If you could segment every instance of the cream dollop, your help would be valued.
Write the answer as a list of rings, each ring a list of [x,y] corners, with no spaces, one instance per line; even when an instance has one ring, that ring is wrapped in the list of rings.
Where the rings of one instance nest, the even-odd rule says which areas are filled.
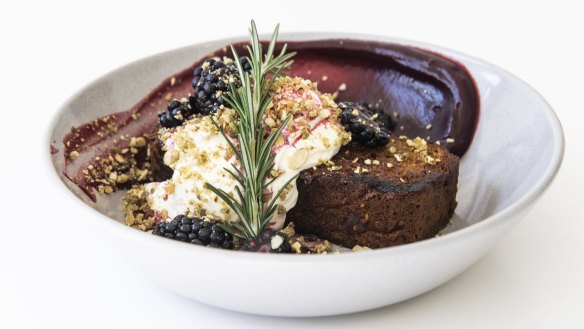
[[[166,153],[164,157],[165,164],[174,169],[173,177],[164,182],[147,184],[148,200],[151,208],[167,220],[181,214],[201,216],[224,222],[240,220],[223,200],[204,186],[209,183],[227,192],[234,191],[238,183],[225,169],[237,165],[236,158],[224,138],[211,123],[210,117],[199,117],[191,120],[174,131],[164,131],[161,135]],[[284,130],[273,150],[276,154],[273,171],[275,179],[265,193],[273,198],[276,191],[286,188],[277,201],[278,207],[277,213],[267,225],[278,230],[283,227],[286,212],[296,205],[298,194],[295,180],[285,187],[287,181],[302,171],[322,164],[331,159],[350,138],[338,121],[338,110],[330,95],[320,94],[316,89],[316,84],[299,78],[286,78],[276,84],[274,101],[265,117],[266,124],[273,126],[277,119],[287,113],[293,114],[293,118]]]
[[[223,221],[237,220],[235,213],[213,192],[205,187],[206,182],[226,191],[234,191],[237,181],[222,168],[230,168],[235,162],[235,157],[224,138],[214,128],[208,117],[194,120],[179,128],[174,132],[163,133],[165,154],[164,163],[174,170],[172,177],[168,180],[160,183],[151,183],[146,186],[150,207],[165,218],[173,218],[180,214],[203,216]]]

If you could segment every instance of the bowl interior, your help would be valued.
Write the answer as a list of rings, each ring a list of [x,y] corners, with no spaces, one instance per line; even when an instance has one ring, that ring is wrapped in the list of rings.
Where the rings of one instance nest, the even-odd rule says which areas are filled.
[[[444,233],[451,232],[483,220],[507,208],[525,198],[543,182],[553,177],[561,161],[563,149],[563,135],[558,121],[550,107],[543,98],[523,82],[500,69],[474,60],[459,58],[469,69],[479,88],[481,104],[481,112],[478,127],[470,149],[462,158],[460,172],[457,199],[459,203],[451,225]]]
[[[461,161],[457,200],[458,206],[450,225],[442,232],[446,235],[479,222],[511,206],[537,189],[542,190],[551,179],[556,171],[562,156],[563,144],[561,128],[549,105],[531,88],[505,71],[476,59],[448,50],[417,43],[400,41],[394,39],[357,36],[351,37],[409,44],[442,53],[463,63],[475,79],[480,93],[481,111],[478,127],[472,145]],[[50,132],[51,144],[62,150],[62,137],[72,127],[104,115],[128,109],[165,78],[191,64],[194,59],[201,57],[213,50],[235,40],[227,39],[170,51],[140,60],[109,73],[83,89],[69,100],[58,113]],[[71,192],[90,207],[119,222],[124,222],[120,205],[120,193],[105,197],[98,196],[98,200],[95,204],[61,174],[64,162],[64,155],[60,152],[51,156],[51,160],[58,175]],[[313,34],[291,34],[281,37],[288,40],[317,39],[324,36]],[[333,33],[324,37],[336,37]]]

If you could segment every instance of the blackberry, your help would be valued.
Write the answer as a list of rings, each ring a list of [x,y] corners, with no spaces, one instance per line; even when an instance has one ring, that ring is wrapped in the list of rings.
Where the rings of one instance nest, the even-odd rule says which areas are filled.
[[[179,215],[169,222],[162,222],[156,225],[152,233],[156,235],[180,241],[217,248],[228,249],[233,249],[234,247],[232,235],[225,231],[214,221],[208,221],[198,218],[190,218],[183,215]]]
[[[190,96],[188,98],[184,98],[180,100],[174,100],[169,103],[167,107],[167,111],[158,114],[160,123],[162,127],[169,128],[176,127],[181,125],[188,117],[198,112],[194,106],[195,101],[194,97]]]
[[[254,238],[249,238],[245,240],[241,249],[241,250],[245,251],[249,251],[269,253],[291,253],[292,251],[291,247],[286,234],[280,231],[273,229],[265,229],[260,235]]]
[[[240,77],[236,65],[231,61],[222,61],[218,58],[212,58],[205,61],[202,66],[196,68],[193,73],[194,77],[192,83],[194,94],[195,106],[201,113],[206,115],[219,109],[224,103],[222,96],[223,93],[230,91],[229,85],[233,84],[237,88],[241,86]],[[240,60],[243,70],[247,71],[251,70],[251,66],[247,57],[241,57]]]
[[[341,122],[345,127],[346,130],[352,134],[352,140],[357,142],[361,145],[372,148],[380,147],[385,145],[389,142],[390,130],[393,126],[393,122],[389,116],[385,114],[382,110],[370,108],[368,104],[360,104],[352,102],[341,102],[337,104],[342,111],[340,116]]]

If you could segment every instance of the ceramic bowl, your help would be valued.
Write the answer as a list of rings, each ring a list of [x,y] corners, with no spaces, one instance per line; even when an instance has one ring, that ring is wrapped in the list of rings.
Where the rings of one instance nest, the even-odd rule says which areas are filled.
[[[170,290],[203,303],[227,309],[256,314],[283,316],[319,316],[341,314],[373,309],[402,301],[424,293],[455,277],[485,255],[492,246],[519,221],[551,182],[559,168],[563,153],[563,136],[561,126],[554,112],[542,97],[524,82],[496,66],[457,52],[421,43],[382,37],[340,34],[290,34],[281,36],[281,40],[309,40],[331,38],[350,38],[400,43],[428,49],[456,59],[466,66],[476,81],[480,93],[481,113],[474,141],[461,160],[456,213],[449,226],[438,237],[405,245],[363,252],[332,255],[279,255],[235,252],[195,246],[158,237],[130,228],[123,224],[118,195],[92,202],[62,175],[63,157],[60,153],[50,157],[50,170],[60,195],[71,200],[70,216],[75,216],[86,223],[117,252],[126,253],[129,262],[138,266],[141,273]],[[60,141],[70,128],[100,116],[129,108],[166,77],[184,68],[210,51],[240,39],[227,39],[196,45],[167,52],[134,62],[106,75],[82,89],[59,109],[51,126],[47,142]]]

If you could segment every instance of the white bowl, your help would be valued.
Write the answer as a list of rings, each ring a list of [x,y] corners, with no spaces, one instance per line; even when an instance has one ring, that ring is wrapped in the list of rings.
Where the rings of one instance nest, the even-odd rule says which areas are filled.
[[[393,42],[421,47],[444,54],[463,63],[475,79],[480,93],[481,112],[478,127],[472,145],[461,161],[457,210],[450,226],[438,237],[406,245],[364,252],[333,255],[278,255],[235,252],[195,246],[157,237],[123,225],[118,196],[98,199],[97,203],[92,202],[62,175],[63,158],[62,152],[50,157],[52,174],[56,179],[57,192],[72,199],[71,213],[95,228],[114,249],[127,254],[129,262],[134,263],[155,282],[177,293],[210,305],[248,313],[282,316],[324,316],[362,311],[397,303],[428,291],[455,277],[479,259],[524,216],[529,208],[551,182],[559,168],[563,153],[563,136],[561,126],[552,109],[538,93],[522,81],[496,66],[457,52],[425,44],[384,37],[330,34],[290,34],[281,36],[281,40],[306,40],[338,37]],[[229,39],[186,47],[136,61],[104,76],[78,92],[59,110],[50,128],[49,141],[60,141],[69,128],[103,115],[127,109],[145,95],[164,78],[186,67],[212,50],[239,39]]]

